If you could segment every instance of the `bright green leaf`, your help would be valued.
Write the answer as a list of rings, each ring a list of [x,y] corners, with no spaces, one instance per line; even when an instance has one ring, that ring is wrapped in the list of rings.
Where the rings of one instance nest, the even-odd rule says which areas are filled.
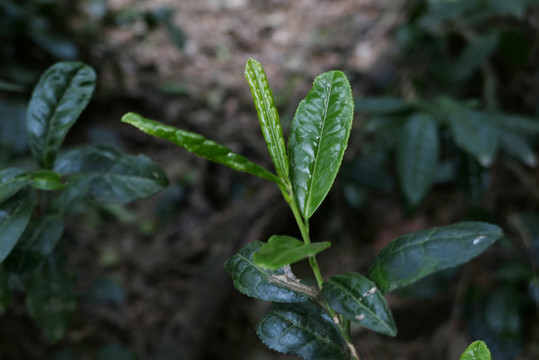
[[[448,116],[449,126],[456,144],[462,149],[472,155],[485,167],[489,166],[493,161],[498,145],[497,129],[482,116],[475,116],[479,112],[471,111],[458,111]]]
[[[44,73],[34,91],[28,108],[27,119],[28,143],[34,157],[42,167],[48,169],[52,168],[59,149],[68,131],[75,122],[88,103],[95,87],[96,74],[92,68],[80,62],[61,62],[54,65]]]
[[[0,204],[14,194],[20,190],[24,187],[29,185],[31,182],[29,174],[25,171],[21,169],[13,168],[9,168],[0,171]]]
[[[258,116],[261,128],[266,144],[278,175],[284,183],[288,183],[289,175],[289,162],[279,116],[275,104],[274,98],[263,68],[261,64],[255,60],[248,59],[245,69],[245,76],[251,90]]]
[[[422,114],[414,114],[407,122],[404,126],[400,135],[397,150],[397,170],[402,189],[407,200],[413,205],[418,204],[423,198],[431,186],[437,166],[439,148],[438,131],[436,121],[429,116]]]
[[[253,261],[253,254],[259,250],[264,244],[259,241],[254,241],[243,248],[235,255],[228,259],[224,265],[225,270],[232,276],[234,285],[239,291],[248,296],[268,301],[283,302],[303,302],[316,297],[317,293],[316,289],[310,287],[295,278],[292,273],[284,269],[272,270],[264,269],[257,265]]]
[[[41,329],[48,340],[55,342],[61,339],[65,333],[75,309],[75,296],[71,278],[66,271],[64,264],[58,263],[57,256],[50,256],[42,267],[33,272],[29,277],[26,284],[26,307],[30,316]]]
[[[256,327],[257,334],[264,344],[272,349],[283,353],[296,355],[308,360],[349,360],[349,351],[344,340],[330,317],[318,306],[310,302],[305,303],[287,304],[274,303],[271,310],[260,320]]]
[[[330,247],[331,243],[329,242],[323,242],[307,244],[299,240],[289,236],[274,235],[252,256],[255,264],[260,267],[275,270],[294,263],[314,255]]]
[[[281,183],[277,176],[242,156],[233,152],[228,148],[208,139],[198,134],[177,129],[143,117],[134,113],[128,113],[122,117],[122,121],[131,124],[146,133],[172,142],[199,156],[226,166],[234,170],[245,172],[277,183]]]
[[[327,282],[324,282],[321,293],[326,302],[337,312],[343,315],[346,319],[360,324],[365,327],[389,336],[396,336],[397,330],[393,318],[383,295],[372,281],[358,274],[352,273],[348,273],[331,277]]]
[[[367,277],[374,281],[380,290],[385,293],[414,282],[434,272],[462,264],[480,254],[503,235],[501,229],[494,225],[478,222],[463,222],[452,225],[417,231],[401,236],[393,241],[379,253],[367,273]]]
[[[32,185],[35,189],[48,191],[52,191],[59,190],[67,186],[61,182],[61,178],[59,174],[53,171],[47,170],[39,170],[32,174],[33,181]]]
[[[54,170],[60,174],[67,175],[68,185],[65,191],[75,193],[79,192],[78,196],[82,196],[82,191],[86,190],[89,198],[98,202],[111,203],[126,203],[153,195],[168,185],[168,180],[162,168],[144,155],[135,156],[127,155],[114,148],[107,146],[89,146],[69,151],[62,155],[56,162]],[[69,188],[74,185],[75,191]]]
[[[22,190],[17,193],[1,204],[0,205],[0,264],[9,255],[20,238],[30,219],[35,202],[35,195],[34,191],[28,191]]]
[[[326,196],[333,184],[340,166],[347,145],[353,118],[354,105],[350,85],[345,75],[339,71],[332,71],[319,75],[315,80],[312,89],[304,100],[299,105],[293,120],[288,147],[290,152],[290,171],[292,184],[297,203],[304,218],[307,219],[311,217]]]
[[[462,355],[461,354],[460,360],[492,360],[490,352],[487,346],[483,341],[478,340],[471,343]]]

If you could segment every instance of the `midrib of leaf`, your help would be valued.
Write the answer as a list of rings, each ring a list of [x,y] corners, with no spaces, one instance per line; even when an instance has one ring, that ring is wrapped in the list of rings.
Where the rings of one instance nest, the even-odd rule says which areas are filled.
[[[355,300],[356,300],[356,296],[343,287],[339,283],[330,280],[332,284],[333,284],[339,288],[345,293],[350,296]],[[358,303],[361,307],[366,309],[369,314],[376,318],[379,318],[375,313],[371,311],[371,309],[367,306],[363,304],[362,304],[359,300],[354,302]],[[386,325],[385,321],[381,321],[383,324],[385,328],[389,330],[389,332],[393,331],[393,329],[392,329]],[[365,297],[361,297],[362,300]]]
[[[327,117],[327,111],[328,111],[331,94],[333,88],[334,76],[333,74],[329,88],[328,97],[324,100],[325,104],[323,115],[323,119],[321,128],[322,132],[320,133],[320,137],[318,140],[316,147],[316,153],[313,162],[314,163],[313,168],[312,175],[309,179],[308,184],[307,198],[305,202],[304,215],[306,220],[308,217],[309,210],[309,206],[312,194],[312,185],[315,179],[315,176],[318,165],[318,158],[320,151],[322,140],[322,135],[325,134],[325,129]],[[328,88],[327,84],[325,88]]]
[[[81,68],[84,67],[84,64],[80,64],[73,72],[68,75],[69,80],[68,81],[68,85],[62,91],[59,101],[56,102],[53,107],[53,111],[51,117],[50,116],[51,121],[46,122],[45,140],[44,145],[49,144],[50,134],[50,129],[52,126],[52,121],[59,105],[63,100],[74,79],[78,73]],[[52,164],[48,164],[47,150],[46,152],[44,148],[43,160],[44,160],[43,164],[44,168],[50,169]]]

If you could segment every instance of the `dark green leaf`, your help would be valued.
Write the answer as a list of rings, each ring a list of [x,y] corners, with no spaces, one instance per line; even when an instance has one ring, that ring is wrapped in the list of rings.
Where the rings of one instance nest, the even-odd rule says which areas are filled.
[[[19,275],[24,275],[34,270],[41,265],[46,258],[51,254],[63,234],[64,224],[62,217],[58,215],[47,214],[35,219],[31,220],[21,237],[19,242],[10,255],[6,260],[6,266],[8,270]]]
[[[13,248],[20,238],[30,219],[35,202],[35,195],[34,191],[28,191],[22,190],[0,205],[0,264],[9,255]]]
[[[417,231],[402,236],[396,239],[380,252],[368,271],[367,276],[377,284],[378,288],[385,293],[414,282],[434,272],[462,264],[481,253],[503,235],[501,229],[494,225],[478,222],[463,222],[452,225]]]
[[[87,189],[87,195],[94,201],[109,203],[125,203],[151,196],[164,188],[168,183],[167,177],[162,168],[144,155],[134,156],[126,155],[114,148],[107,146],[90,146],[70,151],[61,156],[56,162],[54,170],[61,174],[68,175],[68,184],[73,181],[75,186],[80,186],[79,190]],[[70,193],[73,189],[65,189]]]
[[[33,272],[29,277],[26,286],[27,293],[26,300],[26,305],[29,315],[42,330],[47,339],[53,343],[61,339],[65,333],[75,308],[75,295],[72,286],[72,281],[69,275],[66,271],[65,265],[58,262],[56,256],[52,256],[45,262],[44,266]]]
[[[337,312],[343,315],[346,319],[360,324],[365,327],[389,336],[396,336],[397,330],[393,318],[383,295],[372,281],[356,273],[348,273],[331,277],[327,282],[324,282],[321,294],[328,304]]]
[[[31,181],[29,174],[25,171],[20,169],[14,168],[9,168],[0,171],[0,204],[18,191],[24,187],[29,185]]]
[[[289,143],[291,180],[297,203],[304,218],[307,219],[311,217],[326,196],[333,184],[340,166],[347,145],[353,118],[354,105],[350,85],[345,75],[339,71],[332,71],[319,75],[315,80],[312,89],[307,96],[300,104],[293,119]]]
[[[296,355],[308,360],[349,360],[349,352],[345,342],[331,318],[318,306],[310,302],[293,304],[284,304],[274,303],[271,310],[260,320],[256,327],[257,334],[264,344],[272,349],[283,353]]]
[[[479,119],[480,122],[490,124],[498,128],[505,129],[520,135],[527,135],[539,133],[539,119],[510,114],[470,110],[467,116]]]
[[[483,341],[477,340],[472,343],[465,351],[460,358],[460,360],[492,360],[490,352],[486,345]]]
[[[277,174],[284,183],[288,183],[289,175],[289,163],[280,121],[277,109],[276,108],[274,98],[263,68],[261,64],[255,60],[248,59],[245,69],[245,76],[249,85],[256,108],[261,129],[269,152],[274,164]]]
[[[172,142],[175,144],[184,148],[190,152],[207,159],[224,165],[234,170],[245,172],[277,183],[281,183],[277,176],[242,156],[233,152],[228,148],[206,138],[201,135],[185,131],[150,120],[133,113],[128,113],[122,117],[122,121],[131,124],[146,133]]]
[[[273,235],[253,256],[253,260],[256,265],[267,269],[276,270],[285,266],[290,265],[304,259],[314,255],[328,248],[332,244],[329,242],[323,242],[307,244],[299,240],[289,236]]]
[[[489,172],[482,166],[479,163],[474,157],[464,152],[459,151],[456,158],[457,164],[457,178],[456,184],[467,196],[474,205],[479,203],[489,184]]]
[[[224,265],[225,270],[232,276],[234,285],[239,291],[248,296],[268,301],[285,302],[302,302],[316,297],[317,293],[316,289],[310,287],[301,282],[292,275],[290,270],[280,269],[274,271],[261,268],[253,262],[253,254],[259,250],[263,245],[261,241],[254,241],[243,248],[235,255],[228,259]]]
[[[458,56],[453,65],[452,75],[453,74],[452,80],[456,82],[464,81],[488,59],[496,49],[498,42],[498,33],[493,33],[491,34],[485,35],[471,41],[465,49]]]
[[[35,189],[48,191],[52,191],[59,190],[65,187],[65,184],[61,182],[60,174],[53,171],[47,170],[39,170],[32,174],[33,181],[32,185]]]
[[[28,109],[27,118],[28,140],[30,148],[34,157],[42,167],[48,169],[52,168],[59,149],[68,131],[84,109],[89,101],[95,86],[96,75],[92,68],[80,62],[60,62],[49,68],[41,78],[33,93]]]
[[[439,148],[438,131],[436,122],[429,115],[421,114],[414,114],[407,122],[404,126],[400,135],[397,150],[397,169],[401,186],[406,199],[413,205],[418,204],[423,198],[431,186],[436,170],[437,165]]]
[[[132,352],[123,346],[119,344],[110,344],[104,346],[100,348],[97,354],[97,360],[136,360],[137,358]]]
[[[8,274],[4,267],[0,265],[0,315],[4,314],[9,304],[11,296],[8,281]]]
[[[506,130],[504,131],[501,130],[499,133],[499,138],[501,147],[510,155],[524,163],[529,166],[535,166],[536,162],[537,162],[534,150],[528,143],[526,138]]]
[[[22,153],[27,150],[26,120],[27,104],[24,102],[15,101],[11,96],[8,101],[0,101],[0,114],[3,114],[0,118],[0,143],[2,148],[7,147],[17,153]]]
[[[484,167],[489,166],[493,161],[498,145],[497,131],[484,117],[475,115],[479,112],[471,111],[458,111],[448,116],[449,125],[456,143],[460,148],[474,156]]]
[[[391,97],[363,97],[355,100],[355,108],[356,112],[361,113],[366,113],[376,115],[385,115],[400,112],[407,111],[413,109],[414,105],[411,103],[401,98]]]

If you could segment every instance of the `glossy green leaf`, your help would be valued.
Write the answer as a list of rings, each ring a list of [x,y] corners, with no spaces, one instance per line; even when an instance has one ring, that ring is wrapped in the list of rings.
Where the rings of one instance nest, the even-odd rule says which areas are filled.
[[[59,263],[56,256],[51,256],[42,267],[35,271],[28,277],[26,285],[26,307],[30,316],[41,329],[46,338],[51,342],[55,342],[61,339],[65,333],[75,309],[75,295],[72,285],[72,279],[66,271],[65,264]]]
[[[199,156],[226,166],[234,170],[244,172],[278,183],[281,183],[277,176],[242,156],[233,152],[228,148],[208,139],[198,134],[177,129],[143,117],[134,113],[128,113],[122,117],[122,121],[131,124],[146,133],[172,142]]]
[[[27,119],[28,143],[34,157],[43,168],[50,169],[53,165],[61,144],[70,128],[75,122],[88,103],[94,90],[96,77],[94,70],[90,67],[80,62],[61,62],[54,65],[44,73],[34,91],[28,108]]]
[[[9,169],[0,170],[0,204],[11,196],[13,195],[24,187],[29,185],[31,182],[30,175],[25,171],[21,169],[15,168],[7,168]]]
[[[524,163],[529,166],[536,166],[537,161],[534,149],[528,144],[527,139],[523,136],[518,135],[509,131],[505,131],[499,130],[499,139],[501,147],[504,150],[510,155]]]
[[[29,191],[21,190],[0,205],[0,264],[9,255],[20,238],[30,219],[35,202],[35,195],[34,191]]]
[[[498,145],[498,140],[496,128],[491,125],[486,119],[480,116],[476,116],[477,113],[473,111],[458,111],[448,116],[449,126],[453,135],[454,140],[459,147],[473,156],[485,167],[489,166],[493,161]]]
[[[67,176],[68,184],[73,181],[75,185],[80,185],[80,191],[86,189],[88,197],[93,200],[106,203],[126,203],[153,195],[167,186],[168,182],[166,175],[161,167],[143,155],[133,156],[124,154],[114,148],[107,146],[89,146],[69,151],[57,159],[54,170],[59,173]]]
[[[307,244],[299,240],[289,236],[277,235],[273,235],[253,256],[254,263],[258,266],[268,269],[275,270],[294,263],[314,255],[330,247],[331,243],[329,242],[322,242]]]
[[[356,112],[361,113],[366,113],[376,115],[385,115],[400,112],[407,111],[413,109],[414,105],[411,103],[401,98],[391,97],[363,97],[355,100],[355,108]]]
[[[293,120],[289,142],[290,160],[290,171],[292,184],[297,203],[304,218],[307,219],[311,217],[326,196],[333,184],[340,166],[347,145],[353,118],[354,105],[350,85],[345,75],[339,71],[332,71],[319,75],[314,82],[313,87],[307,96],[299,105]]]
[[[47,214],[31,220],[26,228],[19,241],[9,256],[6,260],[5,264],[8,270],[21,276],[26,274],[34,270],[41,265],[46,258],[51,254],[61,238],[64,228],[63,218],[55,214]]]
[[[256,108],[261,129],[269,152],[278,175],[284,183],[288,183],[289,175],[289,162],[278,112],[276,108],[274,98],[263,68],[261,64],[255,60],[248,59],[245,69],[245,76],[249,85]]]
[[[242,293],[248,296],[268,301],[283,302],[304,302],[317,296],[317,290],[305,284],[294,277],[291,271],[283,269],[273,270],[264,269],[256,265],[253,261],[253,254],[259,250],[264,244],[259,241],[254,241],[243,248],[235,255],[228,259],[224,265],[225,270],[232,276],[235,287]]]
[[[305,303],[287,304],[274,303],[271,310],[260,320],[256,327],[257,334],[264,344],[272,349],[283,353],[296,355],[308,360],[349,360],[349,351],[344,340],[330,317],[318,306],[310,302]]]
[[[483,341],[478,340],[471,343],[462,355],[461,354],[460,360],[492,360],[490,352],[487,346]]]
[[[487,35],[481,36],[470,42],[466,48],[462,51],[454,62],[452,72],[452,80],[456,82],[464,81],[488,59],[496,49],[498,42],[498,33],[493,33]]]
[[[327,282],[324,282],[321,294],[325,301],[337,312],[343,315],[346,319],[360,324],[365,327],[389,336],[395,336],[397,331],[392,314],[383,295],[372,281],[356,273],[348,273],[331,277]]]
[[[47,170],[40,170],[33,173],[32,176],[33,180],[32,185],[35,189],[41,190],[50,191],[60,190],[66,186],[61,180],[60,174],[53,171]]]
[[[462,222],[456,224],[417,231],[401,236],[393,241],[379,253],[367,273],[367,277],[374,281],[384,293],[412,283],[434,272],[459,265],[464,263],[481,253],[503,235],[501,229],[494,225],[478,222]]]
[[[9,304],[11,297],[11,295],[8,280],[8,274],[4,267],[0,265],[0,315],[4,314]]]
[[[416,113],[405,124],[399,137],[399,141],[397,147],[397,170],[401,187],[406,198],[410,204],[415,205],[421,201],[430,188],[436,171],[439,149],[438,131],[436,122],[428,115]]]

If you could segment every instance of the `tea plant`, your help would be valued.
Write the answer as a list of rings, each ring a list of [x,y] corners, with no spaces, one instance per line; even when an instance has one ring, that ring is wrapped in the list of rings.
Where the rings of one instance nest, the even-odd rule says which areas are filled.
[[[352,342],[350,331],[351,322],[388,336],[395,336],[397,331],[393,316],[383,296],[389,292],[412,283],[434,272],[464,263],[481,253],[503,235],[497,226],[479,222],[466,222],[414,232],[398,238],[380,252],[365,275],[350,272],[324,279],[315,255],[331,246],[330,241],[311,242],[309,228],[309,221],[332,187],[342,161],[352,126],[354,105],[350,83],[341,71],[332,71],[321,74],[314,81],[313,88],[299,105],[292,123],[290,138],[286,146],[273,96],[261,64],[249,58],[245,73],[255,103],[262,132],[275,168],[274,174],[225,147],[197,134],[174,128],[132,113],[123,116],[122,121],[130,124],[149,134],[171,141],[197,155],[239,171],[250,173],[275,183],[289,206],[302,236],[302,240],[286,235],[272,235],[266,243],[258,241],[251,242],[224,263],[225,270],[231,275],[235,287],[246,295],[273,303],[272,308],[257,324],[256,331],[262,342],[272,349],[312,360],[336,360],[360,358]],[[314,273],[315,285],[294,276],[290,265],[306,259]],[[476,351],[482,354],[474,358],[490,359],[484,344],[474,343],[461,359],[472,359]]]
[[[76,299],[71,278],[65,266],[65,257],[60,246],[64,235],[65,219],[74,205],[82,201],[90,203],[126,203],[153,195],[169,183],[162,169],[145,156],[130,156],[108,146],[87,146],[70,150],[60,154],[61,145],[68,132],[88,103],[95,87],[96,74],[92,68],[80,62],[61,62],[54,65],[45,72],[33,92],[27,111],[27,130],[28,144],[36,164],[31,170],[12,167],[0,170],[0,313],[8,309],[11,292],[25,292],[28,313],[51,341],[59,340],[63,335],[73,313]]]

